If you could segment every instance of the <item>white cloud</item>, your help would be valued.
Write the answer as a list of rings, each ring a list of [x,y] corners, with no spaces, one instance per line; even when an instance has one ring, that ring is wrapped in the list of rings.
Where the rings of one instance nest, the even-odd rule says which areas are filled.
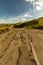
[[[0,23],[14,23],[19,21],[19,18],[15,17],[11,17],[13,18],[10,18],[6,20],[2,19],[4,20],[0,20]]]
[[[33,7],[34,5],[37,11],[38,11],[42,10],[43,6],[43,0],[39,0],[34,2],[33,3]]]
[[[6,20],[0,20],[0,23],[12,23],[21,22],[19,21],[23,22],[27,20],[30,20],[28,19],[34,17],[32,15],[28,13],[23,13],[25,14],[22,14],[16,17],[9,18]]]
[[[23,17],[33,17],[31,14],[27,13],[25,13]]]
[[[28,13],[23,13],[25,14],[22,14],[16,17],[10,18],[9,17],[9,21],[16,21],[14,22],[19,21],[17,22],[22,21],[26,21],[27,19],[28,17],[28,19],[34,17],[32,15]]]
[[[31,0],[24,0],[28,2],[29,1]]]
[[[39,6],[43,6],[43,0],[38,0],[38,3],[41,5]]]
[[[28,1],[33,2],[30,4],[33,4],[33,8],[36,8],[37,12],[38,11],[42,10],[43,6],[43,0],[36,0],[38,1],[34,0],[25,0],[26,2],[30,2]]]
[[[36,6],[37,11],[40,11],[42,9],[41,6]]]
[[[26,18],[21,18],[22,21],[26,21]]]
[[[9,18],[9,20],[18,20],[18,17],[11,17],[13,18]]]
[[[43,0],[37,0],[39,1],[35,2],[36,8],[38,11],[42,10],[43,6]]]
[[[29,1],[32,2],[36,0],[34,0],[26,0],[24,1],[29,2]]]
[[[0,20],[0,23],[6,23],[8,21],[4,20]]]

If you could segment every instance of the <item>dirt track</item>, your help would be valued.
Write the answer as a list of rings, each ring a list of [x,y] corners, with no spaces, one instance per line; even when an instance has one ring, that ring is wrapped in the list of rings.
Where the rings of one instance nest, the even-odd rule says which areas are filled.
[[[12,30],[8,32],[1,35],[0,36],[0,65],[37,65],[33,54],[32,52],[32,48],[30,44],[31,40],[32,41],[31,37],[28,32],[29,30],[22,29],[20,30]]]

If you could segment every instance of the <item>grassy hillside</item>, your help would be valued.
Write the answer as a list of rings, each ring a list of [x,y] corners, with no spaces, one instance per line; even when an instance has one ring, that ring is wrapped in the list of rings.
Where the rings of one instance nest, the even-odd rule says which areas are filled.
[[[4,33],[8,31],[9,31],[10,27],[14,24],[0,24],[0,34]]]
[[[43,17],[29,21],[23,22],[25,23],[20,22],[15,24],[0,24],[0,33],[2,33],[8,31],[12,28],[23,28],[36,29],[43,29]]]
[[[43,17],[41,18],[35,19],[31,21],[27,21],[23,23],[15,24],[14,27],[17,28],[24,28],[22,27],[30,28],[39,29],[43,29]]]

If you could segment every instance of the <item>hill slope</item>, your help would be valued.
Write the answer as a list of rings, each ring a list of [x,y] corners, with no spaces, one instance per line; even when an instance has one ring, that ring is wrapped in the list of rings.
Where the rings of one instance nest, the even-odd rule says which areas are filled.
[[[19,23],[14,25],[15,28],[23,28],[24,27],[37,29],[43,29],[43,17],[40,18],[36,19],[35,19],[31,21],[27,21],[23,23]]]

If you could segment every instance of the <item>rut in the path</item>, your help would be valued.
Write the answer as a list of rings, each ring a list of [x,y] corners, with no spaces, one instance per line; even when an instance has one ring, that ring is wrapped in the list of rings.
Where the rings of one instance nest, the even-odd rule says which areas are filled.
[[[6,38],[1,41],[1,45],[3,46],[3,49],[0,54],[0,59],[4,56],[7,50],[11,44],[11,43],[14,39],[17,33],[17,31],[15,32],[16,31],[9,33]]]
[[[32,55],[32,49],[30,45],[31,44],[28,44],[30,39],[28,39],[28,36],[25,31],[24,31],[20,33],[20,38],[22,42],[22,46],[21,46],[18,48],[19,52],[19,56],[17,62],[17,64],[15,65],[37,65]],[[28,49],[29,46],[29,51]],[[27,47],[27,45],[28,45],[28,46]]]
[[[1,52],[0,50],[0,65],[37,65],[34,58],[32,51],[32,48],[30,44],[31,39],[29,35],[27,34],[25,30],[14,30],[16,31],[12,31],[11,35],[9,32],[8,36],[7,36],[3,39],[1,41],[2,43],[0,43],[0,46],[2,44],[3,47]]]

